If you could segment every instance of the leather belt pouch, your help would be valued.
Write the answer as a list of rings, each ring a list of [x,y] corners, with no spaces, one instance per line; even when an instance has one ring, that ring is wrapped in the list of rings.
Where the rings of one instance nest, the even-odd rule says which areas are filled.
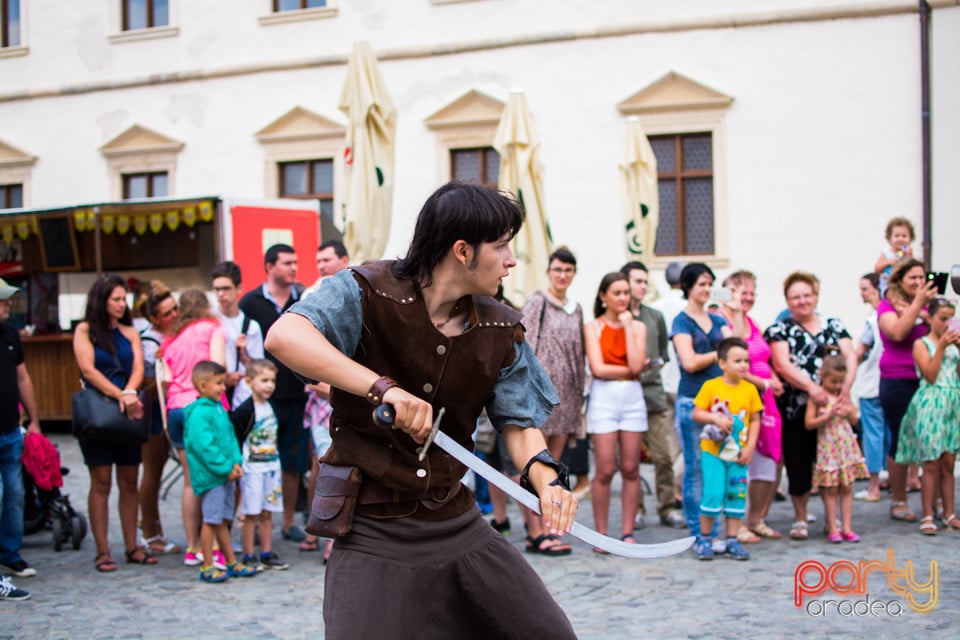
[[[339,466],[322,463],[319,468],[311,510],[305,530],[312,535],[330,538],[345,537],[351,530],[357,503],[357,497],[362,480],[361,472],[357,466]]]

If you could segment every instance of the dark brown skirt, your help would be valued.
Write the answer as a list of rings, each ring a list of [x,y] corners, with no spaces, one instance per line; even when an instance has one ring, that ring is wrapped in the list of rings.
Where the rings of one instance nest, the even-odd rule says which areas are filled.
[[[358,516],[348,537],[336,541],[326,572],[324,602],[325,631],[327,640],[436,639],[550,638],[554,640],[577,638],[572,626],[543,583],[519,552],[484,521],[476,507],[463,514],[445,521],[429,522],[405,518],[380,520]]]

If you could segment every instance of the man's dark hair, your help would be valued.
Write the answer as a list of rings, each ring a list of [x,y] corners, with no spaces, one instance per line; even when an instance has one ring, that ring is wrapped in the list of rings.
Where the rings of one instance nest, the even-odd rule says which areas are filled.
[[[233,282],[234,286],[239,287],[242,280],[240,266],[231,261],[218,263],[212,270],[211,275],[211,280],[222,277],[228,278]]]
[[[638,261],[629,261],[621,267],[620,272],[629,278],[631,270],[640,270],[646,273],[650,273],[646,267],[642,262]]]
[[[511,195],[491,188],[452,181],[439,188],[427,199],[418,216],[413,235],[406,257],[392,265],[395,277],[411,279],[418,287],[429,287],[432,283],[432,273],[457,240],[463,240],[478,250],[482,242],[493,242],[505,235],[513,238],[522,226],[524,215],[520,205]]]
[[[718,360],[726,360],[728,354],[731,349],[737,347],[741,348],[747,352],[749,349],[747,343],[742,338],[736,337],[728,337],[720,341],[717,348],[717,354]]]
[[[225,374],[227,370],[217,362],[205,360],[197,363],[192,370],[192,381],[195,388],[199,388],[199,381],[208,380],[218,375]]]
[[[340,259],[348,257],[348,253],[346,247],[341,241],[335,240],[328,240],[319,245],[318,252],[322,251],[328,248],[333,248],[336,255]]]
[[[264,256],[264,266],[273,265],[278,261],[280,253],[285,253],[296,254],[295,250],[290,246],[285,244],[274,244],[267,249]]]

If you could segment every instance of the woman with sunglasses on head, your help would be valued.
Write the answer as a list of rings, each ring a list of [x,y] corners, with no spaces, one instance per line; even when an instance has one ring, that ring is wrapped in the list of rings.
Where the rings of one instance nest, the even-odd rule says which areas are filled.
[[[179,316],[179,307],[169,287],[159,280],[152,280],[146,293],[142,295],[136,306],[141,316],[149,320],[150,325],[140,333],[144,359],[144,389],[150,401],[145,409],[151,426],[149,439],[142,447],[143,470],[139,489],[141,545],[154,555],[180,553],[180,547],[165,538],[161,524],[159,508],[159,497],[164,467],[170,453],[169,441],[164,429],[155,376],[157,354],[161,344],[175,335],[177,320]]]
[[[878,325],[883,345],[883,353],[879,362],[880,374],[879,398],[891,433],[891,444],[887,454],[891,488],[890,518],[897,521],[917,522],[917,517],[907,505],[907,466],[895,462],[901,423],[919,383],[913,356],[913,344],[928,333],[928,319],[927,304],[937,296],[935,285],[926,281],[926,272],[922,261],[911,258],[901,262],[890,275],[886,297],[878,306]]]
[[[206,293],[199,288],[191,287],[181,293],[179,302],[180,310],[174,329],[174,335],[162,344],[162,355],[170,379],[167,394],[168,432],[184,473],[184,481],[181,504],[187,547],[184,556],[184,565],[197,566],[203,562],[200,546],[199,534],[201,522],[201,500],[193,493],[183,437],[185,418],[184,408],[199,397],[192,380],[193,367],[200,361],[209,360],[224,366],[226,361],[226,341],[225,330],[212,311]],[[214,550],[214,565],[226,566],[221,551]]]

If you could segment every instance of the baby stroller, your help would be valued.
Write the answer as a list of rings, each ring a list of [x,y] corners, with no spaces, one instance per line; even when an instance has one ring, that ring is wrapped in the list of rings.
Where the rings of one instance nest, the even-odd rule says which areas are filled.
[[[70,541],[74,550],[79,549],[87,531],[87,519],[72,508],[68,496],[60,492],[63,482],[62,478],[70,470],[60,466],[60,456],[55,446],[43,434],[29,433],[24,438],[23,470],[24,492],[24,535],[33,534],[45,528],[52,531],[54,549],[60,552],[65,542]]]

